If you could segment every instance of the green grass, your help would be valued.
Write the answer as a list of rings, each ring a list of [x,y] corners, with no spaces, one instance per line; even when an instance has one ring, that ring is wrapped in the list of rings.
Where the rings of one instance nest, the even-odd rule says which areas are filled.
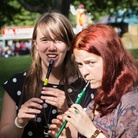
[[[2,84],[10,77],[16,73],[17,73],[24,70],[28,68],[31,63],[31,59],[30,55],[26,55],[24,56],[10,57],[8,58],[0,57],[0,116],[1,114],[1,110],[2,102],[3,98],[4,90],[2,87]]]

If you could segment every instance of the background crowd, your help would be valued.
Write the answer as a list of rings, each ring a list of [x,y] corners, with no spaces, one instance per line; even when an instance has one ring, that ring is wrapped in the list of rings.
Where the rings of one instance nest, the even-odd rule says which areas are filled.
[[[30,53],[31,41],[29,40],[25,41],[16,41],[18,42],[14,41],[11,41],[7,42],[6,46],[4,49],[1,45],[0,48],[0,56],[3,57],[8,58],[10,56],[14,56],[25,55]]]

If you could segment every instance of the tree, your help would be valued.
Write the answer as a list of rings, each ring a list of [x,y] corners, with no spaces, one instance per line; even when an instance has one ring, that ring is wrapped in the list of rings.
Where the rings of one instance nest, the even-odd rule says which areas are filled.
[[[31,1],[33,0],[18,0],[21,5],[27,10],[31,11],[32,12],[36,12],[43,13],[48,11],[55,10],[60,12],[66,16],[67,18],[69,14],[69,10],[70,4],[75,0],[38,0],[40,1],[36,0]]]
[[[35,24],[35,22],[40,15],[41,14],[45,12],[53,10],[56,11],[60,12],[66,16],[67,18],[69,14],[69,10],[70,4],[71,3],[75,0],[1,0],[0,11],[0,15],[2,19],[0,23],[0,28],[1,28],[5,26],[13,26],[33,25]]]
[[[69,18],[69,10],[70,4],[73,4],[77,8],[80,3],[83,3],[88,12],[90,12],[92,16],[92,18],[94,22],[98,21],[102,17],[108,14],[110,14],[114,12],[116,12],[120,9],[131,9],[135,11],[138,11],[138,1],[136,0],[1,0],[0,9],[0,15],[1,19],[0,24],[0,28],[6,26],[10,26],[14,25],[18,26],[25,25],[34,25],[38,17],[43,13],[51,10],[55,10],[60,12]],[[127,14],[123,15],[126,16]]]
[[[20,7],[18,5],[15,7],[11,5],[11,1],[5,0],[1,0],[0,9],[0,18],[1,16],[0,26],[3,26],[8,23],[8,24],[12,24],[13,19],[14,21],[14,16],[15,14],[20,12]]]
[[[39,16],[40,14],[36,12],[31,13],[33,12],[28,11],[16,0],[1,0],[0,11],[0,15],[1,19],[0,24],[0,28],[10,26],[21,26],[30,25],[34,25],[34,24],[36,20]]]

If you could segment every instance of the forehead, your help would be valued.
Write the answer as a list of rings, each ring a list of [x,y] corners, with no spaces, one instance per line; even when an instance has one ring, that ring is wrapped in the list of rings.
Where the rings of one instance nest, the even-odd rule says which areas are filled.
[[[37,27],[37,32],[40,36],[49,37],[53,37],[53,35],[52,31],[48,30],[45,30],[39,27]]]
[[[45,39],[53,41],[54,40],[59,40],[60,37],[60,41],[61,40],[60,36],[55,35],[55,33],[51,30],[45,30],[39,27],[37,27],[37,38],[41,38],[39,39],[43,38],[47,38]]]
[[[88,52],[84,50],[82,50],[74,49],[73,54],[74,52],[75,60],[78,61],[85,61],[83,62],[90,60],[96,60],[101,58],[101,57],[95,54]]]

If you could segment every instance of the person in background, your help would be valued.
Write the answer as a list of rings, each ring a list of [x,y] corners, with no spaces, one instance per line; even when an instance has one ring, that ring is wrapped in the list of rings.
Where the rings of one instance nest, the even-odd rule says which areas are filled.
[[[53,119],[53,123],[50,127],[51,129],[49,132],[50,135],[55,136],[61,125],[62,119],[66,120],[70,123],[66,127],[70,129],[71,136],[67,135],[66,137],[71,138],[108,138],[138,138],[138,68],[135,60],[131,54],[125,49],[119,37],[116,33],[111,26],[100,24],[96,25],[92,25],[85,29],[76,36],[72,47],[76,62],[82,75],[86,82],[89,81],[90,83],[90,88],[96,88],[97,92],[95,93],[94,98],[87,107],[86,111],[78,104],[74,104],[67,110],[63,116],[59,115],[57,119]]]
[[[91,24],[89,20],[88,14],[86,9],[85,8],[83,4],[81,4],[77,7],[79,8],[75,11],[77,11],[76,18],[76,27],[79,33],[83,28],[84,28],[88,26],[90,24]]]
[[[3,101],[1,120],[0,129],[0,137],[3,138],[39,138],[50,137],[47,132],[52,119],[56,117],[59,114],[63,114],[76,99],[78,94],[78,91],[85,85],[85,81],[82,79],[74,61],[74,59],[71,55],[71,43],[74,38],[74,34],[73,29],[68,19],[63,15],[59,13],[55,12],[50,12],[42,15],[38,20],[34,28],[32,39],[32,46],[31,51],[32,63],[28,69],[22,72],[16,74],[6,81],[3,85],[5,91]],[[52,58],[54,60],[54,64],[48,79],[48,84],[43,88],[44,81],[48,70],[49,63]],[[80,104],[85,108],[91,99],[87,93],[84,98],[84,101]]]

